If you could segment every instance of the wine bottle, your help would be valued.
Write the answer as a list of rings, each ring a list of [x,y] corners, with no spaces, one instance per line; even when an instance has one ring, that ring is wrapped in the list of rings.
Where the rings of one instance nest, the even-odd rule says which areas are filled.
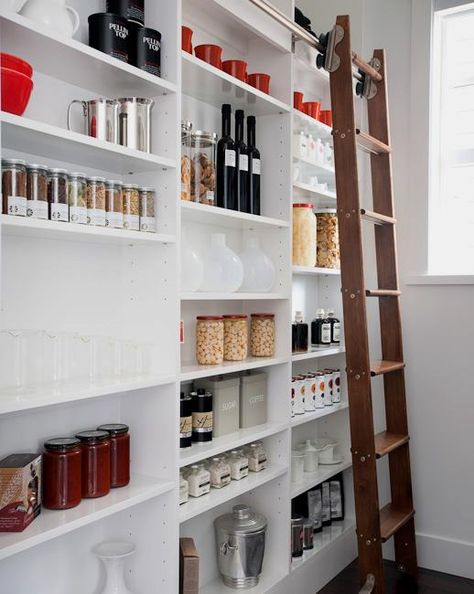
[[[260,215],[260,179],[261,167],[260,152],[256,147],[256,123],[255,116],[247,116],[247,143],[249,155],[249,174],[248,178],[249,186],[249,199],[251,207],[251,214]]]
[[[236,165],[235,190],[238,201],[238,209],[242,212],[251,213],[251,206],[249,201],[248,186],[249,171],[248,168],[248,148],[244,141],[244,110],[236,110],[235,115],[235,138],[236,160]]]
[[[234,210],[238,210],[238,201],[235,192],[236,162],[235,143],[231,136],[231,104],[222,104],[222,136],[218,142],[217,147],[216,167],[217,171],[216,195],[216,202],[217,206]]]

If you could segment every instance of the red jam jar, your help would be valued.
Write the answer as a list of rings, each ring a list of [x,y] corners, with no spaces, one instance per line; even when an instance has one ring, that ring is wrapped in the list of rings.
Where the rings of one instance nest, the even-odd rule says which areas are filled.
[[[111,487],[115,488],[128,485],[130,481],[130,442],[129,427],[124,424],[105,424],[96,428],[101,431],[106,431],[109,435],[110,439],[111,477]]]
[[[105,431],[90,430],[77,433],[76,438],[80,440],[80,445],[82,453],[82,498],[93,498],[105,496],[110,492],[110,442],[109,433]]]
[[[75,507],[81,502],[81,451],[80,442],[77,438],[63,437],[49,439],[44,444],[44,451],[42,459],[43,492],[42,503],[45,508],[52,509],[67,509]]]

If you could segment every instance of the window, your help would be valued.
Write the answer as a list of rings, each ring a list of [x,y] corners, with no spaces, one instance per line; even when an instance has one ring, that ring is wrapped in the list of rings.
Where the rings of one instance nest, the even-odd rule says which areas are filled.
[[[464,3],[447,0],[438,0],[435,5],[432,53],[431,128],[430,183],[429,259],[428,270],[430,274],[474,274],[474,2]]]

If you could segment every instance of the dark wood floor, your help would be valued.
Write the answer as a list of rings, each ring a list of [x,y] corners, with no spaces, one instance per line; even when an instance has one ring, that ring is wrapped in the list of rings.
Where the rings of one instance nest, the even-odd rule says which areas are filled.
[[[387,587],[386,594],[474,594],[474,580],[470,580],[456,577],[441,573],[420,569],[417,585],[402,578],[392,562],[386,562],[386,579]],[[358,572],[356,562],[354,562],[317,594],[358,594],[359,590]]]

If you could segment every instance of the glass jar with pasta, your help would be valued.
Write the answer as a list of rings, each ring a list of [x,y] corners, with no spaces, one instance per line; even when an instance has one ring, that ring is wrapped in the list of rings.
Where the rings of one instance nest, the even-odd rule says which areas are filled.
[[[317,225],[317,267],[336,269],[340,269],[340,257],[339,238],[337,212],[336,209],[321,209],[316,211]]]
[[[293,241],[292,262],[294,266],[314,267],[316,264],[316,219],[313,210],[313,205],[309,203],[295,203],[293,206]]]
[[[191,201],[191,154],[190,156],[191,139],[192,123],[188,121],[182,121],[181,124],[181,200],[187,201]]]

